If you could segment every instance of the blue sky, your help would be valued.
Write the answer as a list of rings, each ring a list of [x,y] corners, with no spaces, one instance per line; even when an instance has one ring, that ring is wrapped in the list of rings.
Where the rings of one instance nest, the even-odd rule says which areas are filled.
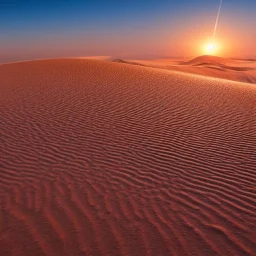
[[[211,36],[220,0],[179,0],[175,1],[159,0],[87,0],[0,0],[0,62],[37,58],[100,55],[107,55],[118,57],[135,58],[161,56],[188,56],[193,55],[193,49],[202,38]],[[256,56],[256,49],[252,44],[256,45],[256,0],[224,0],[217,35],[227,41],[236,42],[232,45],[233,49],[234,56]],[[237,43],[243,38],[242,46]]]

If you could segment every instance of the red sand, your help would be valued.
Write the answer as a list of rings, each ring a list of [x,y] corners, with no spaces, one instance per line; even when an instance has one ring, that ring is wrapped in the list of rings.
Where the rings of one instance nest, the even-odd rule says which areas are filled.
[[[0,65],[0,119],[1,125],[0,170],[0,255],[97,255],[131,255],[174,256],[193,255],[197,256],[226,255],[255,255],[256,215],[256,91],[255,85],[144,67],[97,61],[68,59],[38,61]]]

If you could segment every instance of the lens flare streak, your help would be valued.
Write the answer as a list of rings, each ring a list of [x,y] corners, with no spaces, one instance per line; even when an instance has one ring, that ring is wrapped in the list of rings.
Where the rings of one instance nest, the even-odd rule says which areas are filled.
[[[220,0],[220,3],[218,11],[216,20],[214,29],[213,38],[213,43],[215,41],[215,37],[216,33],[219,20],[221,9],[223,1],[224,0]]]

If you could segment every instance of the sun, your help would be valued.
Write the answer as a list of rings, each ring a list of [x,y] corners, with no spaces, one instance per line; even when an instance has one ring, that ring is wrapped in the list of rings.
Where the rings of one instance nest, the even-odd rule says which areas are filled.
[[[212,42],[208,43],[207,43],[204,48],[204,53],[207,55],[216,55],[218,52],[218,45],[216,43]]]

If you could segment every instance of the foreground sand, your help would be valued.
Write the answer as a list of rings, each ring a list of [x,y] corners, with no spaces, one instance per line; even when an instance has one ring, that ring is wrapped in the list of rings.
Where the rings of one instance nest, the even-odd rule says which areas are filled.
[[[131,65],[99,61],[70,59],[38,61],[0,65],[0,114],[1,128],[0,165],[0,255],[133,255],[177,255],[208,255],[255,255],[256,191],[256,89],[254,85]]]

